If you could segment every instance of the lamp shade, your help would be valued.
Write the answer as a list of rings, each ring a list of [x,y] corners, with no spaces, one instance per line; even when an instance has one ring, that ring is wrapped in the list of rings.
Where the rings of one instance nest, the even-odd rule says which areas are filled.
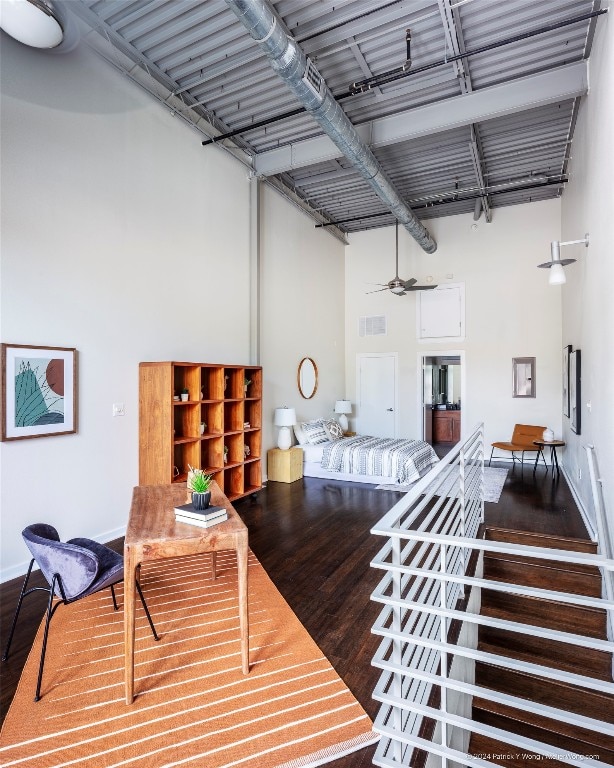
[[[335,405],[334,412],[340,414],[351,414],[352,410],[351,402],[348,400],[336,400]]]
[[[3,30],[20,42],[33,47],[50,49],[56,47],[62,42],[64,35],[63,29],[50,6],[40,0],[3,0],[0,4],[0,25]]]
[[[292,426],[296,424],[296,415],[295,408],[283,407],[275,409],[274,416],[274,422],[275,426],[286,427]]]

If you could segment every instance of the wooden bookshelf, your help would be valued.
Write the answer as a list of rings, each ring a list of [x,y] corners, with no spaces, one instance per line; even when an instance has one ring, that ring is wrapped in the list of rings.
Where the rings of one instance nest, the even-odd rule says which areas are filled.
[[[232,500],[254,493],[261,489],[262,370],[259,366],[243,366],[180,362],[144,362],[139,364],[139,485],[154,485],[183,482],[187,479],[188,465],[211,473],[224,493]],[[174,400],[184,388],[188,389],[188,401]],[[204,422],[206,426],[201,434],[200,425]]]

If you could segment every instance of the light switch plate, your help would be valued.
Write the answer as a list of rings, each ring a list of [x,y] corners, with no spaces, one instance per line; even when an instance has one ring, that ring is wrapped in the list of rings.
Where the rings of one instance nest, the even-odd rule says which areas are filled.
[[[125,414],[125,408],[124,403],[114,403],[112,407],[112,409],[113,417],[120,416],[124,416]]]

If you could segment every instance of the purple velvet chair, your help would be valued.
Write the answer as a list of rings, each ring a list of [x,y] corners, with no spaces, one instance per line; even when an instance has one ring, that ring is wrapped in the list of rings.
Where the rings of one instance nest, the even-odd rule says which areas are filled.
[[[54,527],[43,523],[30,525],[21,532],[32,557],[22,588],[6,647],[2,660],[6,662],[23,598],[34,591],[44,591],[49,593],[45,628],[42,646],[35,701],[39,701],[42,678],[50,621],[59,605],[71,603],[110,586],[113,599],[114,609],[118,610],[114,585],[124,580],[124,557],[103,545],[87,538],[75,538],[63,543]],[[37,587],[25,590],[35,561],[49,584],[49,588]],[[136,586],[155,640],[159,640],[138,580]],[[60,599],[54,605],[54,596]]]

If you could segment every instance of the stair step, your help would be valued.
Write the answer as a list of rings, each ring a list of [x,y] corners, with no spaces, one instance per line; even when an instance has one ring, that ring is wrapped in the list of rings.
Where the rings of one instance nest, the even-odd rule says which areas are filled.
[[[531,713],[527,713],[520,709],[475,697],[473,701],[473,719],[479,722],[561,748],[565,752],[571,752],[583,755],[598,755],[597,759],[603,762],[614,763],[614,744],[612,736],[582,728]]]
[[[601,574],[595,566],[580,564],[563,563],[555,561],[541,560],[508,554],[487,553],[484,558],[484,577],[499,581],[541,588],[554,588],[558,591],[600,598],[602,590]]]
[[[485,526],[485,538],[488,540],[539,547],[566,550],[576,552],[584,552],[592,554],[597,554],[597,544],[587,539],[579,539],[568,537],[561,537],[545,534],[508,529],[491,526]]]
[[[479,757],[506,768],[526,768],[535,761],[543,761],[550,768],[569,768],[569,763],[560,761],[555,758],[546,758],[532,752],[505,743],[484,735],[472,733],[469,748],[469,754],[475,757]]]
[[[562,709],[602,721],[614,723],[614,695],[575,686],[562,682],[504,668],[483,662],[476,662],[476,684],[510,695],[531,700],[541,704]]]
[[[484,651],[548,667],[553,667],[573,673],[606,681],[611,681],[612,654],[607,652],[534,636],[481,625],[479,632],[478,649]]]
[[[481,611],[483,615],[557,630],[599,639],[607,639],[607,615],[604,609],[577,606],[552,600],[512,594],[482,588]]]

